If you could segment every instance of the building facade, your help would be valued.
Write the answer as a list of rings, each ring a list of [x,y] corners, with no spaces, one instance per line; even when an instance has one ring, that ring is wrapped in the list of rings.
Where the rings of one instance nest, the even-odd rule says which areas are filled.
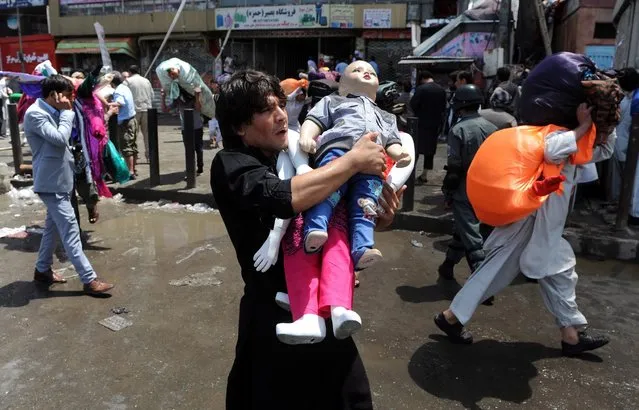
[[[615,64],[615,44],[616,30],[613,23],[613,10],[616,0],[569,0],[564,3],[554,30],[554,38],[553,51],[569,51],[587,55],[602,69],[612,68]]]
[[[296,76],[299,70],[305,69],[309,57],[316,61],[331,58],[330,63],[348,59],[357,49],[367,60],[374,56],[380,68],[382,79],[395,79],[399,74],[397,63],[401,57],[412,54],[411,32],[407,25],[410,21],[449,17],[457,12],[457,3],[443,0],[399,1],[322,1],[242,0],[239,8],[237,0],[187,0],[186,5],[166,45],[156,63],[168,58],[177,57],[186,60],[207,77],[216,74],[215,57],[219,55],[232,57],[238,66],[259,68],[282,78]],[[99,63],[101,59],[94,24],[97,20],[104,28],[107,46],[115,69],[122,70],[135,61],[145,70],[150,64],[170,26],[181,0],[49,0],[48,5],[50,32],[57,41],[55,52],[59,64],[66,71],[89,69]],[[228,40],[221,50],[228,33]]]

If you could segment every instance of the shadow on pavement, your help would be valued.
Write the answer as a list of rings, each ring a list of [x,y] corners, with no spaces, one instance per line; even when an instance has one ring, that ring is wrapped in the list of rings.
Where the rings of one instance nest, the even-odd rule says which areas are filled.
[[[431,341],[423,345],[413,354],[408,365],[408,372],[415,383],[426,392],[440,398],[456,401],[469,409],[480,409],[479,402],[485,398],[494,398],[508,402],[520,404],[532,397],[530,381],[539,374],[534,362],[541,359],[561,359],[561,350],[530,342],[500,342],[492,340],[482,340],[467,346],[450,344],[443,335],[430,335]],[[602,362],[601,358],[592,354],[583,354],[582,359],[595,362]]]
[[[13,308],[26,306],[31,300],[40,299],[44,299],[56,297],[64,297],[85,296],[84,292],[79,290],[74,291],[60,290],[49,290],[46,286],[38,285],[30,281],[16,281],[0,288],[0,307],[6,307]]]
[[[454,297],[461,288],[461,285],[455,280],[446,280],[438,277],[437,283],[435,284],[421,287],[405,286],[399,286],[396,288],[396,292],[403,301],[411,303],[420,303],[435,302],[445,300],[452,301]]]
[[[5,245],[4,249],[11,251],[18,251],[30,253],[38,253],[42,237],[41,233],[29,233],[25,231],[17,234],[0,238],[0,243]],[[91,231],[82,231],[82,247],[84,251],[90,250],[97,251],[106,251],[112,248],[95,245],[91,243]],[[61,242],[58,238],[56,247],[54,254],[59,261],[59,262],[64,263],[68,261],[67,257]],[[33,225],[26,228],[27,229],[42,229],[44,228],[38,225]]]

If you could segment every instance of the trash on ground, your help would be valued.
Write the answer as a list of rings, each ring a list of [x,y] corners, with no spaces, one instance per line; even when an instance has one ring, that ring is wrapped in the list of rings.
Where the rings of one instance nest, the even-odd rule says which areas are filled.
[[[413,246],[418,248],[422,248],[425,246],[422,243],[417,241],[413,239],[414,240],[411,240],[412,247]]]
[[[189,286],[193,287],[208,286],[218,286],[223,282],[215,276],[216,274],[225,270],[226,268],[217,266],[219,267],[214,267],[210,272],[199,273],[188,275],[182,278],[177,280],[172,280],[168,283],[173,286]]]
[[[129,313],[129,310],[125,307],[115,307],[111,309],[111,312],[117,315]]]
[[[134,323],[133,322],[120,316],[115,315],[110,317],[109,317],[98,322],[100,324],[109,329],[113,331],[118,331],[130,326]]]
[[[143,203],[138,205],[140,208],[147,209],[157,209],[167,211],[180,211],[184,210],[188,212],[201,213],[219,213],[219,211],[211,207],[207,204],[203,203],[189,204],[184,205],[176,202],[172,202],[167,200],[162,200],[158,201],[147,201]]]
[[[176,264],[179,264],[190,258],[196,254],[196,253],[207,250],[211,250],[218,254],[221,252],[211,244],[206,244],[206,245],[198,247],[194,249],[187,255],[183,257],[182,257],[176,261]]]
[[[0,228],[0,238],[7,237],[15,237],[14,235],[18,234],[22,232],[25,232],[26,226],[22,226],[17,228],[12,228],[4,227]]]
[[[121,255],[123,256],[129,256],[136,255],[139,253],[139,249],[138,247],[134,247],[126,251]]]

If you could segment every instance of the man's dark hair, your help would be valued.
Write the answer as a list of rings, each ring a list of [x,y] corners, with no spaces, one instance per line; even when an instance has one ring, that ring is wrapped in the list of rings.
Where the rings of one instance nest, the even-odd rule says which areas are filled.
[[[466,81],[466,84],[473,84],[474,82],[472,74],[470,71],[459,71],[457,74],[457,80],[462,80],[462,79]]]
[[[52,92],[62,93],[67,92],[72,92],[74,88],[72,82],[63,76],[61,75],[51,75],[43,80],[42,85],[42,92],[43,98],[47,98]]]
[[[455,82],[457,79],[457,78],[459,71],[454,71],[449,74],[449,79],[451,82]]]
[[[401,81],[401,84],[403,88],[403,91],[409,93],[412,89],[412,84],[410,80],[405,79]]]
[[[219,123],[220,129],[226,148],[236,148],[241,146],[242,142],[237,130],[243,125],[251,123],[254,114],[262,113],[270,109],[268,98],[272,95],[279,99],[282,104],[286,104],[286,96],[276,77],[254,70],[245,70],[236,73],[220,87],[220,92],[216,101],[216,118]]]
[[[425,80],[433,79],[434,78],[433,74],[429,71],[428,70],[424,70],[419,72],[418,83],[420,83]]]
[[[114,88],[118,86],[123,83],[124,79],[121,73],[117,71],[114,71],[111,73],[113,77],[111,83]]]
[[[136,65],[131,65],[129,68],[129,72],[132,74],[130,75],[139,74],[139,67]]]
[[[499,82],[505,82],[510,80],[511,72],[511,70],[507,67],[500,67],[497,71],[497,75],[496,75]]]
[[[631,67],[619,69],[617,73],[617,78],[620,86],[624,91],[629,92],[639,88],[639,73],[636,69]]]

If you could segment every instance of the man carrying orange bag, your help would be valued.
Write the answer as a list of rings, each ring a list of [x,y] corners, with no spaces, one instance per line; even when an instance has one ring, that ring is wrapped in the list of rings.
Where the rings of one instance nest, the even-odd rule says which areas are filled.
[[[575,255],[569,244],[562,236],[565,220],[569,210],[570,194],[576,184],[576,165],[570,161],[571,155],[577,154],[577,145],[580,140],[593,135],[592,109],[581,103],[577,110],[578,127],[573,130],[560,130],[547,135],[544,142],[544,160],[546,164],[563,166],[559,174],[533,183],[531,189],[539,198],[546,197],[539,209],[526,217],[510,224],[496,227],[483,246],[487,256],[479,269],[473,274],[455,297],[449,308],[435,317],[435,324],[455,343],[472,344],[472,335],[464,328],[481,302],[508,286],[520,272],[530,278],[538,280],[546,307],[554,315],[561,333],[563,355],[571,356],[601,347],[609,342],[605,336],[591,336],[583,330],[587,325],[586,318],[579,310],[575,301],[575,289],[577,280]],[[609,158],[612,154],[616,137],[613,131],[604,144],[594,148],[591,161],[596,162]],[[563,193],[557,192],[563,184]]]

